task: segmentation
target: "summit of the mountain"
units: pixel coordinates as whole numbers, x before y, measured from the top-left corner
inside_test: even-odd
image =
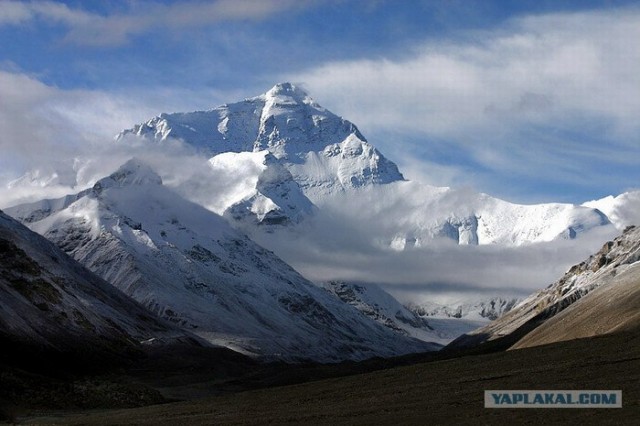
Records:
[[[263,95],[266,101],[274,105],[284,105],[311,104],[317,107],[319,107],[306,91],[299,86],[288,82],[285,82],[277,84],[269,90]]]
[[[122,132],[115,139],[123,144],[131,137],[139,137],[160,145],[170,139],[179,140],[209,157],[228,152],[256,152],[267,150],[289,170],[295,180],[308,196],[375,183],[386,183],[404,180],[396,165],[387,159],[367,141],[355,125],[320,106],[304,90],[290,83],[279,83],[264,94],[235,103],[226,104],[210,110],[184,113],[162,114]]]
[[[163,185],[162,178],[149,165],[137,158],[132,158],[107,177],[99,180],[94,186],[93,190],[99,190],[115,186],[120,187],[134,185]]]

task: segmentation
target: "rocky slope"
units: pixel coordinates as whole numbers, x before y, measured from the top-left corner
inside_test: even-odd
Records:
[[[452,343],[450,347],[467,347],[487,342],[500,342],[507,347],[522,347],[608,333],[631,326],[637,326],[640,320],[637,303],[640,297],[640,228],[631,226],[627,228],[621,236],[605,244],[600,251],[585,261],[572,267],[560,280],[541,291],[531,295],[502,317],[486,326],[461,337]]]
[[[161,178],[146,165],[137,160],[132,160],[111,175],[97,182],[93,188],[59,199],[18,206],[6,211],[54,242],[84,265],[156,314],[214,343],[242,352],[271,359],[333,361],[392,355],[434,349],[438,346],[402,336],[362,316],[358,311],[334,298],[305,279],[277,257],[229,226],[225,220],[200,206],[187,201],[163,186]]]
[[[105,356],[137,350],[142,344],[179,343],[187,345],[198,344],[195,337],[158,318],[72,259],[53,244],[0,211],[0,313],[0,335],[5,343],[3,350],[5,356],[12,348],[7,342],[46,351],[60,352],[101,353]]]

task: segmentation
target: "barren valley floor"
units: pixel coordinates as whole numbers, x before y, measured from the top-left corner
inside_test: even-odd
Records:
[[[132,409],[58,413],[21,419],[24,424],[95,425],[131,424],[150,425],[165,424],[182,425],[237,424],[350,424],[354,425],[409,424],[504,424],[538,425],[543,424],[615,425],[638,424],[640,419],[640,331],[558,343],[541,347],[439,360],[287,386],[278,386],[174,403]],[[482,391],[491,389],[586,390],[623,390],[623,409],[484,409]],[[287,370],[284,366],[280,374],[286,377]]]

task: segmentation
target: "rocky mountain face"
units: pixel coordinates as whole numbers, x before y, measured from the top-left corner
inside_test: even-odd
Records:
[[[162,114],[119,134],[116,141],[124,145],[133,138],[158,145],[178,140],[210,159],[211,173],[182,184],[177,190],[192,200],[241,225],[297,224],[317,211],[329,210],[344,220],[367,220],[383,211],[393,226],[377,228],[372,236],[372,244],[382,244],[394,251],[429,244],[433,239],[444,238],[466,245],[495,244],[510,246],[563,238],[570,239],[595,227],[610,225],[607,217],[595,208],[554,203],[527,206],[513,204],[485,195],[443,188],[436,188],[405,180],[395,164],[386,158],[368,142],[355,125],[320,106],[302,88],[283,82],[262,95],[209,110],[186,113]],[[232,190],[214,191],[201,181],[219,181],[223,179]],[[352,206],[355,202],[368,208],[354,212]],[[234,169],[235,179],[228,179],[230,169]],[[251,227],[243,226],[244,231],[252,232]]]
[[[186,345],[200,345],[195,337],[158,318],[72,259],[52,243],[0,211],[0,313],[0,334],[5,355],[12,350],[12,344],[37,350],[64,353],[100,354],[105,357],[135,351],[143,345],[180,343]]]
[[[112,175],[97,182],[93,188],[59,199],[18,206],[7,211],[56,244],[88,268],[157,315],[199,336],[213,344],[269,359],[332,361],[394,355],[435,349],[439,346],[400,335],[362,316],[358,311],[334,298],[304,278],[273,254],[230,227],[224,219],[200,206],[187,201],[162,185],[161,177],[139,160],[131,160]]]
[[[631,226],[627,228],[621,236],[605,244],[602,249],[585,261],[572,267],[561,279],[527,298],[499,319],[454,341],[450,347],[468,347],[487,342],[497,342],[506,347],[523,347],[563,340],[609,333],[626,327],[631,324],[639,325],[640,321],[637,308],[640,295],[640,228]]]
[[[438,316],[427,317],[418,310],[403,305],[388,293],[375,284],[360,284],[337,281],[331,281],[322,284],[325,289],[344,302],[354,307],[371,319],[399,333],[429,342],[435,342],[445,345],[457,337],[476,328],[485,322],[482,319]]]
[[[186,113],[163,114],[123,132],[116,139],[123,142],[131,135],[139,136],[161,145],[170,138],[181,140],[209,157],[228,152],[253,152],[268,151],[288,169],[295,180],[306,193],[320,193],[347,187],[357,187],[372,183],[386,183],[404,179],[395,164],[385,158],[382,154],[369,144],[354,124],[321,107],[302,89],[289,83],[280,83],[264,94],[241,102],[224,105],[211,110]]]

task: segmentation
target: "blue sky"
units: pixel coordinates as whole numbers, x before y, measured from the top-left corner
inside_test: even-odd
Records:
[[[302,84],[320,104],[354,122],[374,145],[401,167],[407,177],[435,185],[464,186],[517,202],[565,201],[577,203],[640,187],[640,4],[636,1],[484,1],[460,0],[438,1],[319,1],[258,0],[180,1],[0,1],[0,150],[0,178],[8,179],[57,156],[71,156],[94,145],[108,143],[115,132],[162,112],[208,108],[263,93],[276,83],[287,80]]]

